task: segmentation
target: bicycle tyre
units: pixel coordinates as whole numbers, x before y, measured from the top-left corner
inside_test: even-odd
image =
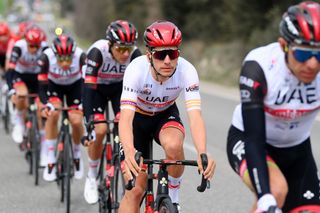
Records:
[[[121,171],[120,164],[118,164],[118,165],[114,167],[114,175],[111,188],[112,190],[112,200],[113,202],[112,206],[116,213],[118,212],[119,204],[120,206],[120,201],[122,198],[124,194],[125,190],[125,185],[124,178]]]
[[[170,198],[166,197],[167,198],[162,199],[159,204],[158,208],[158,212],[161,213],[176,213],[176,210]]]
[[[4,105],[5,103],[4,115],[2,115],[3,120],[4,124],[4,129],[6,134],[9,134],[10,132],[10,122],[11,124],[10,118],[11,120],[10,116],[10,112],[9,108],[8,97],[5,98],[5,102]]]
[[[64,167],[65,169],[63,177],[64,179],[64,195],[66,199],[65,201],[66,208],[66,212],[68,213],[70,212],[70,208],[71,190],[71,167],[72,163],[71,161],[73,160],[71,150],[72,152],[71,145],[71,138],[70,134],[66,134],[65,140],[64,143]]]
[[[37,123],[35,122],[34,121],[32,125],[34,125],[31,130],[32,151],[32,161],[34,174],[35,180],[35,185],[38,185],[39,183],[39,170],[40,146],[39,148],[40,142],[40,136],[38,131],[37,130]]]
[[[98,199],[99,207],[99,213],[107,213],[108,208],[109,210],[108,203],[109,199],[110,201],[109,191],[106,187],[105,180],[101,180],[99,186],[98,191],[99,201]]]
[[[31,136],[31,129],[28,129],[26,144],[26,153],[27,159],[29,166],[29,174],[32,175],[33,175],[33,153],[32,151],[33,147],[32,147],[33,145],[31,139],[32,141]]]

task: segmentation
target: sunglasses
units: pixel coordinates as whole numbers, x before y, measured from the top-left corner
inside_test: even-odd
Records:
[[[32,49],[35,49],[33,48],[38,49],[40,48],[40,45],[30,44],[28,44],[28,47]]]
[[[133,46],[119,46],[115,45],[114,48],[115,46],[116,51],[122,54],[124,54],[127,50],[130,54],[132,52],[133,48]]]
[[[153,51],[152,54],[155,59],[159,60],[163,60],[166,58],[167,54],[171,60],[173,60],[179,57],[180,53],[180,51],[178,49],[174,50],[169,49],[169,50]]]
[[[56,58],[57,56],[57,60],[61,62],[62,61],[68,61],[66,62],[72,61],[73,55],[57,55]]]
[[[296,60],[299,62],[303,63],[310,59],[311,58],[315,56],[319,63],[320,61],[320,49],[303,48],[301,47],[292,47],[293,54]]]

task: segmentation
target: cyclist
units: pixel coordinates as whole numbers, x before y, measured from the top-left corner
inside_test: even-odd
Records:
[[[6,53],[6,65],[5,63],[6,70],[8,69],[10,57],[12,52],[13,47],[16,42],[24,37],[24,34],[27,28],[32,25],[31,22],[25,21],[18,23],[18,31],[12,36],[8,42],[8,47]]]
[[[280,23],[280,36],[277,42],[252,50],[244,60],[239,80],[241,96],[241,104],[236,107],[228,135],[227,151],[230,165],[241,177],[245,184],[254,192],[258,199],[251,211],[265,212],[269,209],[277,207],[276,212],[296,212],[308,209],[314,212],[320,212],[320,203],[319,196],[320,189],[318,172],[311,149],[310,140],[310,134],[311,128],[320,107],[320,52],[320,7],[319,3],[308,1],[290,7],[284,14]]]
[[[97,41],[89,48],[87,56],[84,98],[84,109],[87,122],[92,115],[95,120],[105,120],[104,112],[107,104],[107,100],[111,101],[114,114],[119,118],[120,104],[120,98],[122,90],[122,82],[125,69],[130,62],[135,58],[141,55],[140,51],[135,45],[138,36],[138,32],[133,24],[125,20],[116,20],[107,27],[106,34],[106,39],[102,39]],[[98,194],[96,178],[97,174],[97,168],[99,164],[103,148],[102,142],[106,134],[107,124],[95,124],[96,142],[88,147],[88,154],[89,168],[84,190],[84,194],[85,200],[90,204],[95,204],[98,200]]]
[[[73,147],[73,153],[75,169],[74,175],[76,179],[81,179],[83,175],[83,163],[81,158],[80,141],[83,134],[83,114],[81,110],[81,93],[83,82],[81,70],[83,65],[84,65],[86,56],[82,49],[78,48],[72,36],[63,34],[54,38],[52,46],[44,51],[39,60],[38,63],[41,69],[40,73],[38,75],[40,101],[48,106],[42,111],[42,115],[47,118],[45,125],[45,141],[48,152],[47,153],[47,163],[42,177],[47,181],[52,181],[56,179],[56,170],[55,165],[56,161],[55,156],[55,147],[57,142],[58,132],[58,122],[60,111],[50,111],[50,107],[61,108],[63,104],[64,96],[66,96],[66,102],[69,107],[76,107],[76,109],[69,111],[68,115],[72,129]]]
[[[145,190],[146,182],[146,173],[141,173],[141,168],[136,162],[134,158],[137,150],[141,152],[144,158],[151,158],[148,155],[148,143],[151,143],[153,139],[162,146],[168,159],[176,159],[180,160],[184,159],[183,141],[185,134],[185,130],[179,115],[179,112],[175,102],[181,92],[184,91],[186,106],[189,118],[192,136],[198,155],[199,168],[204,174],[206,179],[210,179],[213,175],[215,164],[213,160],[209,157],[208,167],[204,172],[201,164],[200,153],[206,153],[206,133],[203,119],[201,113],[201,103],[199,89],[199,81],[197,72],[193,65],[183,58],[179,57],[180,53],[179,47],[182,40],[182,36],[180,30],[171,22],[164,21],[162,22],[155,22],[148,27],[144,33],[144,39],[147,49],[146,55],[141,56],[130,63],[125,72],[121,100],[121,113],[119,125],[119,135],[124,149],[126,165],[135,176],[137,176],[136,185],[131,191],[126,191],[124,197],[121,202],[119,212],[139,212],[139,205]],[[184,167],[180,166],[172,166],[168,168],[169,176],[169,194],[175,206],[179,209],[179,202],[178,193],[183,172]],[[126,172],[126,176],[131,172]]]
[[[7,23],[3,22],[0,22],[0,68],[2,69],[1,74],[5,74],[2,72],[4,72],[5,66],[6,52],[8,48],[8,43],[10,39],[12,36],[10,29]]]
[[[13,120],[14,124],[12,133],[12,137],[15,142],[21,144],[23,138],[23,134],[25,126],[24,121],[25,115],[28,105],[28,100],[25,98],[19,98],[16,96],[23,96],[29,93],[38,93],[38,82],[37,77],[39,70],[38,66],[36,61],[40,56],[43,50],[47,49],[47,44],[44,39],[45,39],[45,34],[43,30],[37,26],[34,25],[29,27],[26,31],[24,39],[17,41],[13,47],[8,68],[7,79],[9,88],[14,95],[12,97],[12,101],[15,105],[14,119]]]

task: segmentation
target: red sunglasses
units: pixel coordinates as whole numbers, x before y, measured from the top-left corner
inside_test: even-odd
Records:
[[[180,53],[180,51],[178,49],[174,50],[168,49],[170,50],[166,50],[154,51],[152,53],[153,57],[158,60],[163,60],[166,58],[167,54],[171,60],[173,60],[179,57]]]

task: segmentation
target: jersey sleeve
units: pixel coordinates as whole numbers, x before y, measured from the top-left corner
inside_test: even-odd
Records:
[[[270,192],[269,179],[266,158],[265,144],[266,142],[266,129],[264,109],[264,98],[267,91],[267,85],[264,73],[260,65],[255,61],[246,61],[243,65],[241,72],[239,81],[242,107],[242,113],[245,137],[245,154],[247,162],[247,165],[251,181],[256,191],[259,199],[263,195]]]
[[[185,103],[187,111],[193,110],[196,109],[201,110],[201,99],[199,89],[199,78],[196,70],[194,66],[189,63],[187,70],[182,71],[185,72],[184,77],[184,91]]]
[[[135,111],[137,104],[138,93],[139,89],[138,84],[139,86],[139,72],[138,68],[135,64],[136,61],[132,61],[126,69],[123,80],[123,86],[120,104],[120,109],[129,109]]]
[[[87,84],[87,86],[94,87],[96,87],[97,82],[97,78],[98,72],[103,62],[103,57],[101,51],[97,48],[93,47],[89,52],[87,56],[86,62],[85,79],[85,84]]]
[[[37,62],[37,63],[40,68],[40,73],[38,74],[39,90],[39,96],[42,103],[46,103],[47,101],[47,97],[46,93],[48,88],[48,80],[49,64],[49,60],[46,54],[42,53],[42,54]]]
[[[12,50],[12,52],[10,58],[9,65],[9,69],[15,69],[16,65],[18,61],[21,56],[22,52],[21,48],[17,46],[14,46]]]

